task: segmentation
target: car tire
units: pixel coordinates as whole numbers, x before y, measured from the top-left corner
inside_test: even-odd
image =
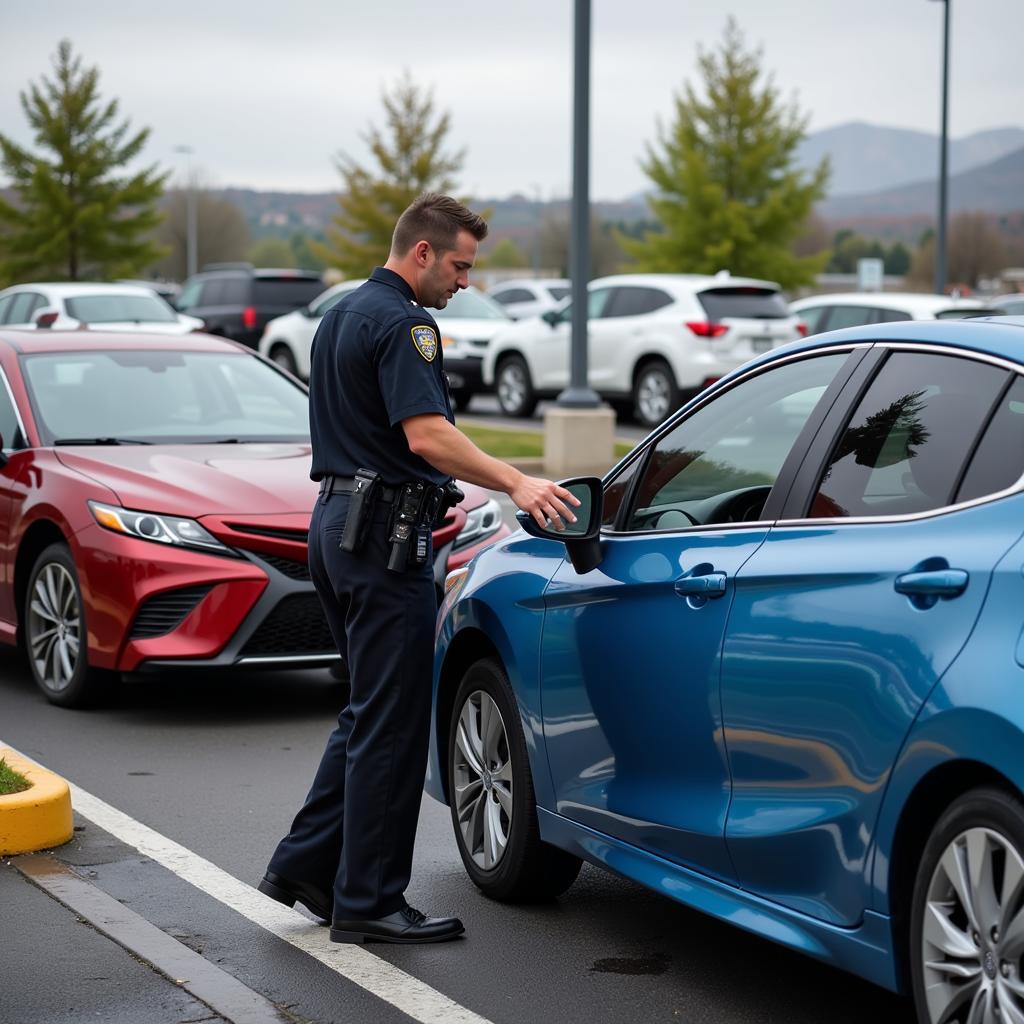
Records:
[[[929,837],[919,862],[911,906],[909,959],[915,1007],[921,1024],[954,1018],[947,1013],[956,1000],[968,1016],[955,1019],[990,1020],[996,1005],[995,1019],[1018,1020],[1024,1013],[1021,979],[1022,947],[1015,937],[1024,923],[1020,886],[1024,885],[1024,802],[1000,789],[987,787],[971,790],[956,800],[938,820]],[[975,1017],[968,1008],[983,1006],[988,999],[989,1012]]]
[[[456,840],[467,873],[485,895],[504,902],[538,902],[558,897],[572,884],[581,869],[581,859],[541,841],[534,792],[523,728],[507,676],[496,660],[484,659],[472,664],[463,678],[454,700],[447,754],[447,767],[451,814]]]
[[[677,409],[680,403],[680,392],[671,368],[664,360],[656,359],[645,363],[636,371],[633,390],[634,415],[643,426],[652,428],[658,425]]]
[[[495,376],[495,390],[499,404],[504,414],[511,417],[522,418],[531,416],[537,406],[537,398],[533,388],[530,372],[525,360],[520,355],[511,355],[502,359],[497,368]]]
[[[84,707],[97,703],[109,694],[118,677],[116,673],[95,668],[88,664],[85,639],[87,635],[83,603],[77,570],[69,548],[64,543],[53,543],[37,557],[30,573],[25,598],[23,639],[32,677],[50,702],[63,707]]]
[[[277,342],[272,345],[269,351],[269,357],[276,365],[285,370],[293,376],[298,376],[297,364],[294,356],[291,350],[287,344],[282,342]]]

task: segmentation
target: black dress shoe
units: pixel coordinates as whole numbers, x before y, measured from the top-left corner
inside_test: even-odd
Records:
[[[425,943],[445,941],[456,938],[465,931],[461,921],[454,917],[430,918],[409,906],[382,918],[370,920],[333,920],[329,936],[332,941],[342,943],[380,942],[399,943]]]
[[[297,901],[325,923],[332,919],[332,895],[312,885],[286,879],[268,870],[257,887],[260,892],[291,908]]]

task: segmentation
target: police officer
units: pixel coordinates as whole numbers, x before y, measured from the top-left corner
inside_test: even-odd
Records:
[[[432,942],[454,938],[465,930],[457,917],[431,918],[408,906],[404,894],[409,878],[429,737],[435,596],[429,542],[439,489],[455,477],[505,492],[540,523],[576,521],[569,506],[579,504],[562,486],[529,476],[482,452],[454,426],[437,325],[425,307],[442,308],[467,281],[487,226],[483,219],[450,197],[430,192],[419,197],[398,219],[387,264],[325,314],[312,344],[310,382],[312,478],[322,482],[309,533],[309,567],[340,653],[350,670],[351,696],[328,743],[306,801],[271,859],[259,890],[290,907],[297,901],[331,924],[332,941]]]

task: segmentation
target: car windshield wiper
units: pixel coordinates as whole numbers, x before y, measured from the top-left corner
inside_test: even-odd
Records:
[[[98,446],[131,445],[152,445],[150,441],[129,438],[107,437],[95,437],[91,438],[63,438],[57,439],[53,442],[54,446],[94,445]]]

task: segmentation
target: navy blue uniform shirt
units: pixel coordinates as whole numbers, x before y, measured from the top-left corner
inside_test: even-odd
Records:
[[[378,472],[386,484],[393,485],[420,478],[443,486],[449,478],[410,450],[400,421],[419,414],[436,413],[455,423],[443,369],[440,333],[432,316],[416,302],[412,287],[399,275],[385,268],[376,268],[368,281],[347,295],[324,315],[311,347],[310,392],[310,423],[312,447],[311,477],[317,481],[328,475],[352,477],[360,466]]]

